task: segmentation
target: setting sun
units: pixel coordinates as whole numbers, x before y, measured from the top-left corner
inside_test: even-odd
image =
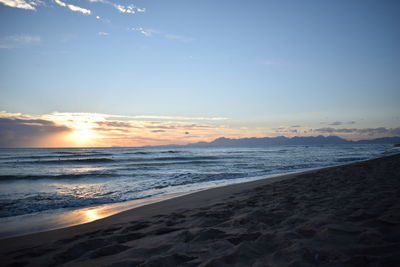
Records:
[[[77,142],[82,143],[86,142],[92,139],[94,135],[93,131],[87,128],[83,128],[85,129],[79,129],[75,130],[72,134],[73,139]]]

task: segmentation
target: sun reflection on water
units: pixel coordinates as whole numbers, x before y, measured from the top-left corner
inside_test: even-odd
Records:
[[[90,210],[84,211],[84,213],[86,217],[88,222],[100,219],[101,218],[105,216],[101,216],[98,214],[96,209],[92,209]]]

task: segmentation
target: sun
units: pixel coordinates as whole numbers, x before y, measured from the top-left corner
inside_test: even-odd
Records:
[[[83,128],[79,129],[76,129],[72,134],[74,140],[79,143],[84,143],[92,139],[94,135],[93,131],[87,128]]]

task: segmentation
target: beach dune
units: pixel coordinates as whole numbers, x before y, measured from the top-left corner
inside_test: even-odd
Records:
[[[126,211],[116,215],[90,223],[57,230],[0,240],[0,263],[6,266],[218,266],[400,266],[400,154],[368,161],[310,171],[211,189]]]

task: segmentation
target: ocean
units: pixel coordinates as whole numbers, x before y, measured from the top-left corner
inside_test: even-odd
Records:
[[[283,146],[259,147],[189,147],[103,148],[0,149],[0,221],[15,221],[28,215],[35,215],[91,207],[100,205],[152,198],[190,192],[213,187],[258,179],[269,176],[354,162],[399,153],[400,150],[392,145],[368,145]]]

